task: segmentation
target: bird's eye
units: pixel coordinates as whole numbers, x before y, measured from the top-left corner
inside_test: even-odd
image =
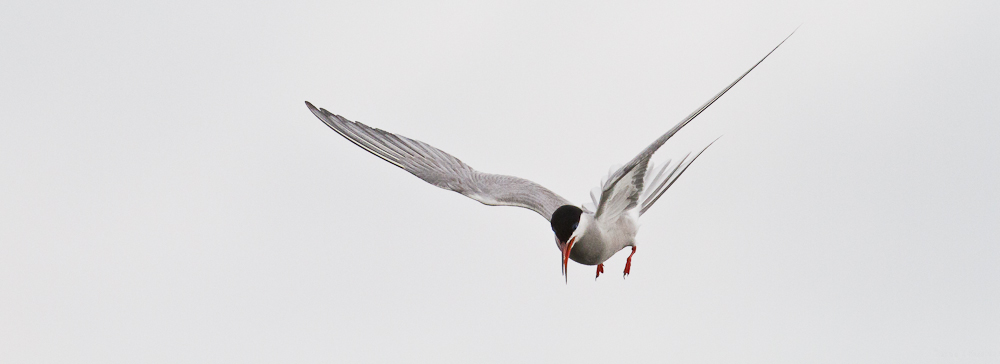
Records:
[[[572,227],[573,230],[575,231],[578,227],[579,223],[574,223]]]

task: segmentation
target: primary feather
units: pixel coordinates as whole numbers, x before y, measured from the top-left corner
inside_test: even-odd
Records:
[[[537,183],[518,177],[479,172],[461,161],[457,158],[426,143],[352,121],[323,109],[318,109],[307,101],[306,104],[313,114],[336,132],[363,149],[435,186],[457,192],[487,205],[514,206],[526,208],[536,212],[549,220],[556,209],[570,202]]]

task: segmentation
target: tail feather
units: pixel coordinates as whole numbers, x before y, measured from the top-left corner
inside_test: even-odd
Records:
[[[660,181],[661,175],[669,168],[669,163],[663,167],[650,186],[656,186],[655,189],[649,189],[650,193],[644,198],[639,211],[640,215],[645,213],[677,180],[697,158],[715,142],[718,138],[700,151],[692,158],[687,162],[687,158],[690,154],[687,155]]]
[[[644,182],[644,186],[657,186],[662,185],[663,179],[667,177],[665,174],[668,168],[671,164],[672,160],[668,159],[663,166],[653,167],[653,162],[650,162],[649,172],[647,172],[646,178]],[[643,200],[648,196],[652,189],[645,189],[643,196]]]
[[[665,173],[664,177],[656,180],[655,183],[648,185],[652,187],[647,189],[648,192],[644,194],[643,203],[639,206],[648,209],[649,204],[650,206],[657,196],[661,195],[669,183],[676,174],[680,167],[682,167],[688,160],[691,154],[690,152],[682,158],[677,164],[670,168],[670,165],[665,166],[661,172],[661,174]],[[640,213],[645,211],[644,209],[640,209]],[[669,170],[669,174],[665,172]]]

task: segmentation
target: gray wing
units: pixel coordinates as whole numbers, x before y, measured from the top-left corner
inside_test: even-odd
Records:
[[[637,206],[644,187],[644,178],[650,158],[665,142],[705,110],[741,80],[770,55],[794,33],[794,31],[788,36],[758,62],[725,88],[657,139],[628,163],[624,165],[609,177],[602,187],[602,192],[595,218],[612,219]],[[659,197],[658,195],[643,208],[643,212]]]
[[[475,170],[453,156],[425,143],[371,127],[361,123],[352,121],[323,109],[318,109],[307,101],[306,104],[312,113],[332,129],[361,148],[435,186],[457,192],[487,205],[517,206],[533,210],[550,221],[553,212],[560,206],[571,204],[567,200],[547,189],[529,180],[511,176],[483,173]]]

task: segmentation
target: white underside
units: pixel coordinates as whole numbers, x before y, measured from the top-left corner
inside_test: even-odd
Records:
[[[635,209],[613,221],[607,222],[594,220],[594,215],[590,213],[584,213],[581,217],[580,227],[577,231],[583,231],[577,237],[571,252],[571,259],[581,264],[590,265],[601,264],[626,247],[635,245],[635,239],[638,229],[638,213]]]

